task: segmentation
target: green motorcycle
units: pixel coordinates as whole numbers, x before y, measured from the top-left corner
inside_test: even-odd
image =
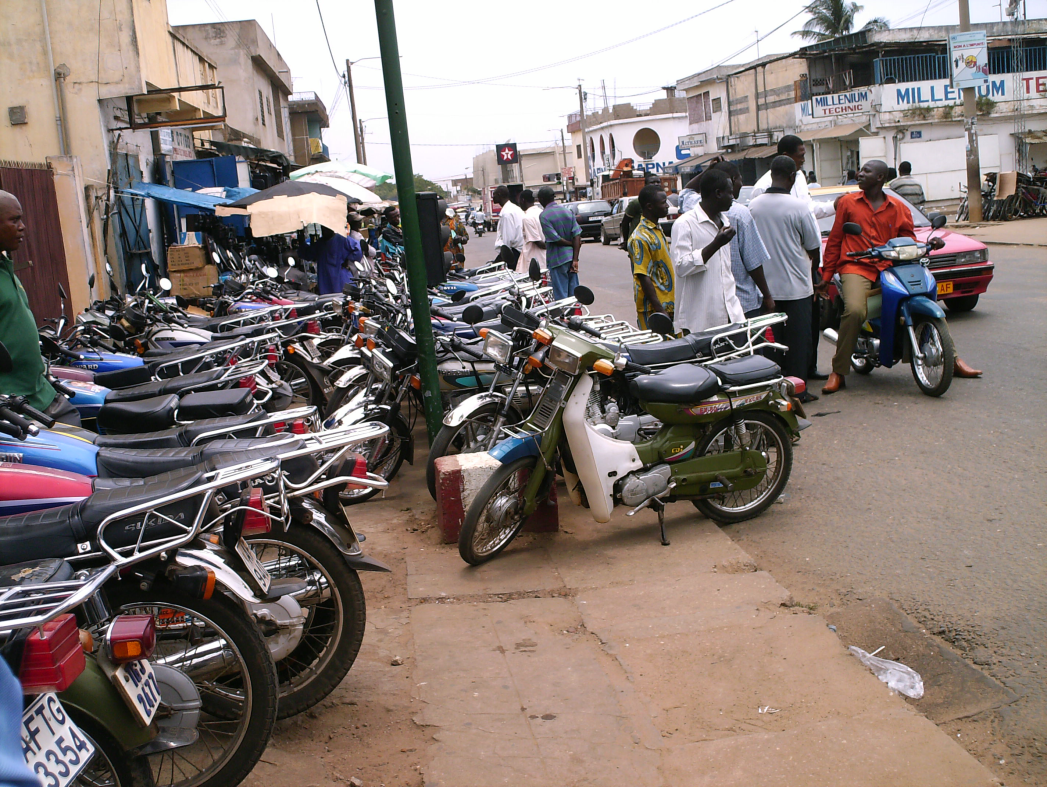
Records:
[[[583,321],[573,317],[564,328],[547,322],[534,332],[534,339],[549,346],[544,365],[554,372],[529,418],[502,431],[507,436],[488,452],[502,463],[473,498],[460,533],[459,548],[463,560],[477,566],[505,549],[551,489],[559,464],[573,502],[588,507],[597,522],[608,522],[615,505],[629,506],[629,516],[649,507],[658,513],[662,543],[668,545],[664,522],[664,505],[677,500],[689,500],[710,519],[722,523],[740,522],[759,515],[781,495],[791,474],[793,442],[808,424],[796,395],[803,390],[803,381],[783,377],[777,364],[757,354],[706,366],[679,364],[657,372],[629,361]],[[593,424],[590,414],[608,400],[657,420],[654,434],[645,440],[606,423]]]

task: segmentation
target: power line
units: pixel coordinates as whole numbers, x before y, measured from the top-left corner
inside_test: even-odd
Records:
[[[805,12],[809,10],[814,4],[813,3],[802,8],[798,12],[764,35],[759,37],[753,42],[711,66],[712,69],[723,64],[749,50],[768,37],[773,34]]]
[[[333,53],[327,33],[320,5],[319,0],[316,0],[316,5],[323,33],[332,64],[338,78],[342,81],[342,74],[337,65]]]

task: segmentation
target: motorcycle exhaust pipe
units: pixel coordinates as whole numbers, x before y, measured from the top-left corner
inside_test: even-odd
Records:
[[[213,641],[202,645],[182,651],[162,655],[156,654],[151,658],[152,662],[184,672],[197,681],[203,678],[217,678],[239,664],[234,653],[220,642]]]
[[[838,342],[838,333],[835,329],[828,328],[823,331],[822,334],[829,342],[836,346]]]

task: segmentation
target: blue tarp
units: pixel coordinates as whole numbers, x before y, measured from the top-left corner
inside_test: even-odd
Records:
[[[234,200],[227,198],[221,198],[157,184],[136,182],[129,188],[122,189],[123,193],[143,197],[153,198],[166,203],[213,212],[216,206],[228,204]]]

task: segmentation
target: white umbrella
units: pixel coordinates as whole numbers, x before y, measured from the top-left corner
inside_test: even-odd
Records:
[[[383,198],[348,177],[334,171],[318,172],[307,174],[295,179],[298,181],[326,185],[343,193],[349,198],[357,200],[364,204],[375,204],[383,202]]]
[[[304,167],[291,173],[290,178],[295,180],[316,174],[334,174],[368,188],[372,188],[377,185],[393,179],[392,175],[364,165],[337,161],[330,161]]]

